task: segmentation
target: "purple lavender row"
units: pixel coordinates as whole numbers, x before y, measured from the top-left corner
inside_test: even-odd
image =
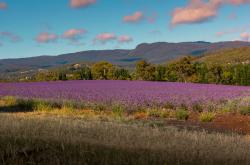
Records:
[[[79,101],[98,102],[118,102],[126,104],[140,105],[153,103],[162,104],[169,102],[176,104],[191,104],[199,102],[199,103],[216,102],[250,96],[250,87],[238,86],[233,86],[206,84],[181,83],[161,82],[130,81],[68,81],[62,82],[59,81],[55,82],[46,82],[24,83],[0,83],[0,96],[14,96],[28,98],[57,99],[66,99]]]

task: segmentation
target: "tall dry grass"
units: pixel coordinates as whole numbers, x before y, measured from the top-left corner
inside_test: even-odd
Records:
[[[145,124],[125,124],[117,121],[109,122],[98,120],[86,120],[79,118],[46,115],[44,116],[24,114],[16,114],[0,113],[0,164],[6,165],[11,164],[44,164],[48,165],[61,164],[108,164],[120,164],[140,164],[144,165],[149,164],[172,164],[233,164],[250,164],[250,142],[246,140],[243,136],[226,134],[199,132],[182,130],[172,127],[155,127]]]

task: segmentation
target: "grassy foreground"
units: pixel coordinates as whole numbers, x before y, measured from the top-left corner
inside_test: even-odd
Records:
[[[250,164],[250,141],[248,136],[242,136],[234,134],[210,133],[203,131],[190,131],[183,129],[178,129],[174,127],[160,124],[155,121],[151,121],[143,122],[134,120],[124,119],[116,111],[110,114],[99,112],[95,114],[91,111],[85,110],[75,113],[70,106],[59,109],[52,109],[41,111],[27,111],[21,112],[19,108],[14,114],[8,110],[13,110],[18,107],[13,106],[10,99],[9,106],[2,106],[0,116],[0,164],[6,165],[13,164],[43,164],[49,165],[60,164],[116,164],[151,164],[169,165],[178,164],[233,164]]]
[[[205,132],[191,132],[184,130],[179,130],[173,127],[153,127],[149,125],[120,123],[116,121],[108,122],[97,120],[83,120],[79,118],[24,115],[4,114],[0,114],[0,156],[1,160],[0,164],[250,164],[250,143],[245,137],[236,135],[213,134],[209,134]]]

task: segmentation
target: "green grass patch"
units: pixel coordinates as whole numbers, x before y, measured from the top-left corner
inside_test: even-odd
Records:
[[[199,119],[201,122],[212,122],[214,120],[215,116],[215,114],[211,112],[204,112],[200,114]]]
[[[175,117],[179,120],[187,120],[189,117],[189,112],[183,108],[178,108],[175,113]]]
[[[241,115],[250,115],[250,106],[245,106],[247,107],[241,107],[239,111]]]

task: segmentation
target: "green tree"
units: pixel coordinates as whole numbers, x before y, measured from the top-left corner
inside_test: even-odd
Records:
[[[80,76],[80,79],[83,80],[91,80],[92,78],[92,73],[90,68],[86,66],[85,66],[81,68],[78,72]]]
[[[172,80],[177,79],[177,81],[186,82],[188,81],[188,77],[193,76],[191,75],[195,74],[195,68],[193,64],[192,63],[192,57],[186,56],[188,57],[184,57],[178,60],[168,64],[167,69],[167,78]],[[174,75],[175,77],[172,76]],[[169,77],[170,76],[172,77]]]
[[[115,69],[113,65],[110,63],[105,61],[101,61],[101,62],[96,63],[92,66],[91,71],[93,78],[96,79],[102,80],[113,79],[114,73],[114,69]]]
[[[63,81],[67,80],[66,73],[64,72],[60,72],[59,75],[59,80],[63,80]]]
[[[158,65],[156,68],[155,76],[155,80],[157,81],[161,81],[165,80],[166,69],[167,68],[161,65]]]
[[[208,75],[208,69],[206,64],[204,63],[195,63],[194,65],[195,69],[195,73],[197,77],[197,82],[200,83],[208,83],[208,77],[207,79]]]
[[[114,75],[114,79],[119,80],[127,80],[131,78],[131,75],[130,77],[129,71],[123,68],[118,68],[116,69],[115,70]]]
[[[155,73],[156,69],[153,65],[149,63],[144,60],[137,62],[136,65],[136,79],[141,80],[151,80],[149,81],[155,80]]]
[[[222,78],[223,71],[222,66],[221,66],[217,64],[215,65],[210,65],[208,69],[208,82],[211,83],[217,83],[217,84],[221,82]]]

